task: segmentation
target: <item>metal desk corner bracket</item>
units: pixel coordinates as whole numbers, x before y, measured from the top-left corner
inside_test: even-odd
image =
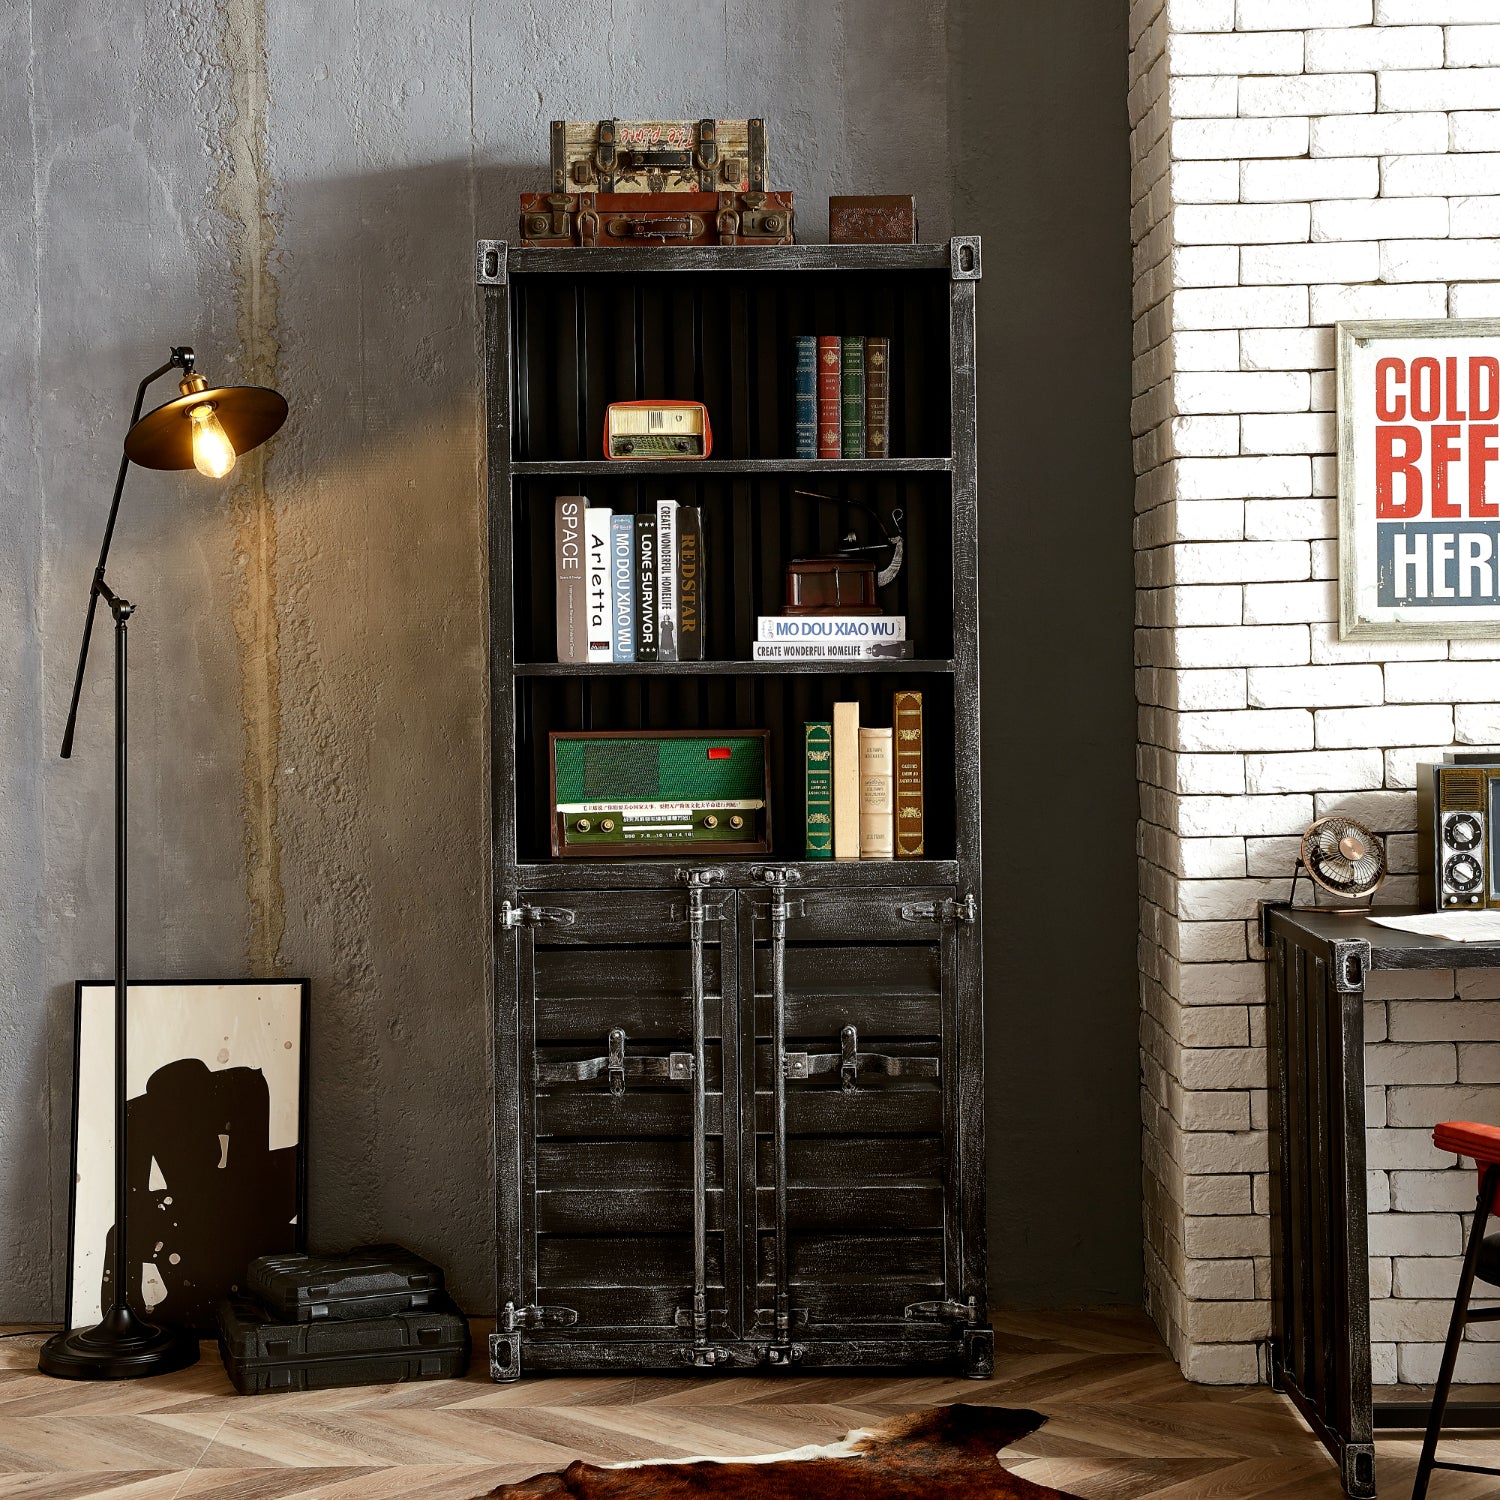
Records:
[[[477,245],[477,284],[481,286],[504,286],[507,282],[507,242],[503,240],[478,240]]]
[[[953,280],[979,280],[982,276],[980,236],[955,236],[950,238],[950,272]]]

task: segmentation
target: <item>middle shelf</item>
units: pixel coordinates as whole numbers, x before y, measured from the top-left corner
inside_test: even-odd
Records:
[[[619,676],[738,676],[812,674],[851,676],[867,673],[910,673],[951,676],[955,670],[953,660],[887,659],[855,660],[832,658],[828,659],[785,661],[710,660],[684,662],[584,663],[531,662],[514,664],[514,674],[519,677],[605,678]]]

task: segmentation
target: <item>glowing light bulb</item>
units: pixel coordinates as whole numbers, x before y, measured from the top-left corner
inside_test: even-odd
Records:
[[[192,425],[192,446],[194,466],[207,477],[222,478],[230,473],[236,462],[235,450],[216,415],[212,404],[206,403],[193,408],[189,414]]]

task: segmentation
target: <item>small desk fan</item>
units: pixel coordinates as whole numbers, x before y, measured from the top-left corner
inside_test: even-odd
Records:
[[[1380,838],[1359,822],[1341,815],[1331,815],[1313,822],[1303,835],[1293,877],[1290,904],[1295,906],[1296,888],[1299,873],[1305,869],[1314,886],[1314,905],[1318,887],[1340,898],[1370,898],[1384,881],[1388,872],[1384,845]]]

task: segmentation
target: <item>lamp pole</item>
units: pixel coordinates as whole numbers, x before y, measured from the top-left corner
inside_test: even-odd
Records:
[[[45,1342],[37,1361],[41,1372],[70,1379],[119,1379],[166,1373],[196,1363],[200,1351],[194,1331],[157,1327],[135,1312],[129,1297],[128,1199],[130,1190],[127,1147],[128,975],[127,761],[128,624],[137,607],[112,589],[106,579],[106,565],[125,484],[132,461],[159,468],[185,468],[197,463],[198,428],[206,418],[224,447],[206,473],[225,474],[236,456],[268,438],[285,420],[286,402],[276,393],[252,386],[210,390],[195,372],[192,348],[173,347],[168,361],[143,379],[138,389],[97,564],[92,578],[69,711],[60,753],[70,759],[94,622],[100,599],[109,607],[115,624],[115,646],[114,1237],[109,1273],[108,1305],[97,1325],[60,1332]],[[173,369],[182,371],[181,396],[141,418],[146,388]]]

